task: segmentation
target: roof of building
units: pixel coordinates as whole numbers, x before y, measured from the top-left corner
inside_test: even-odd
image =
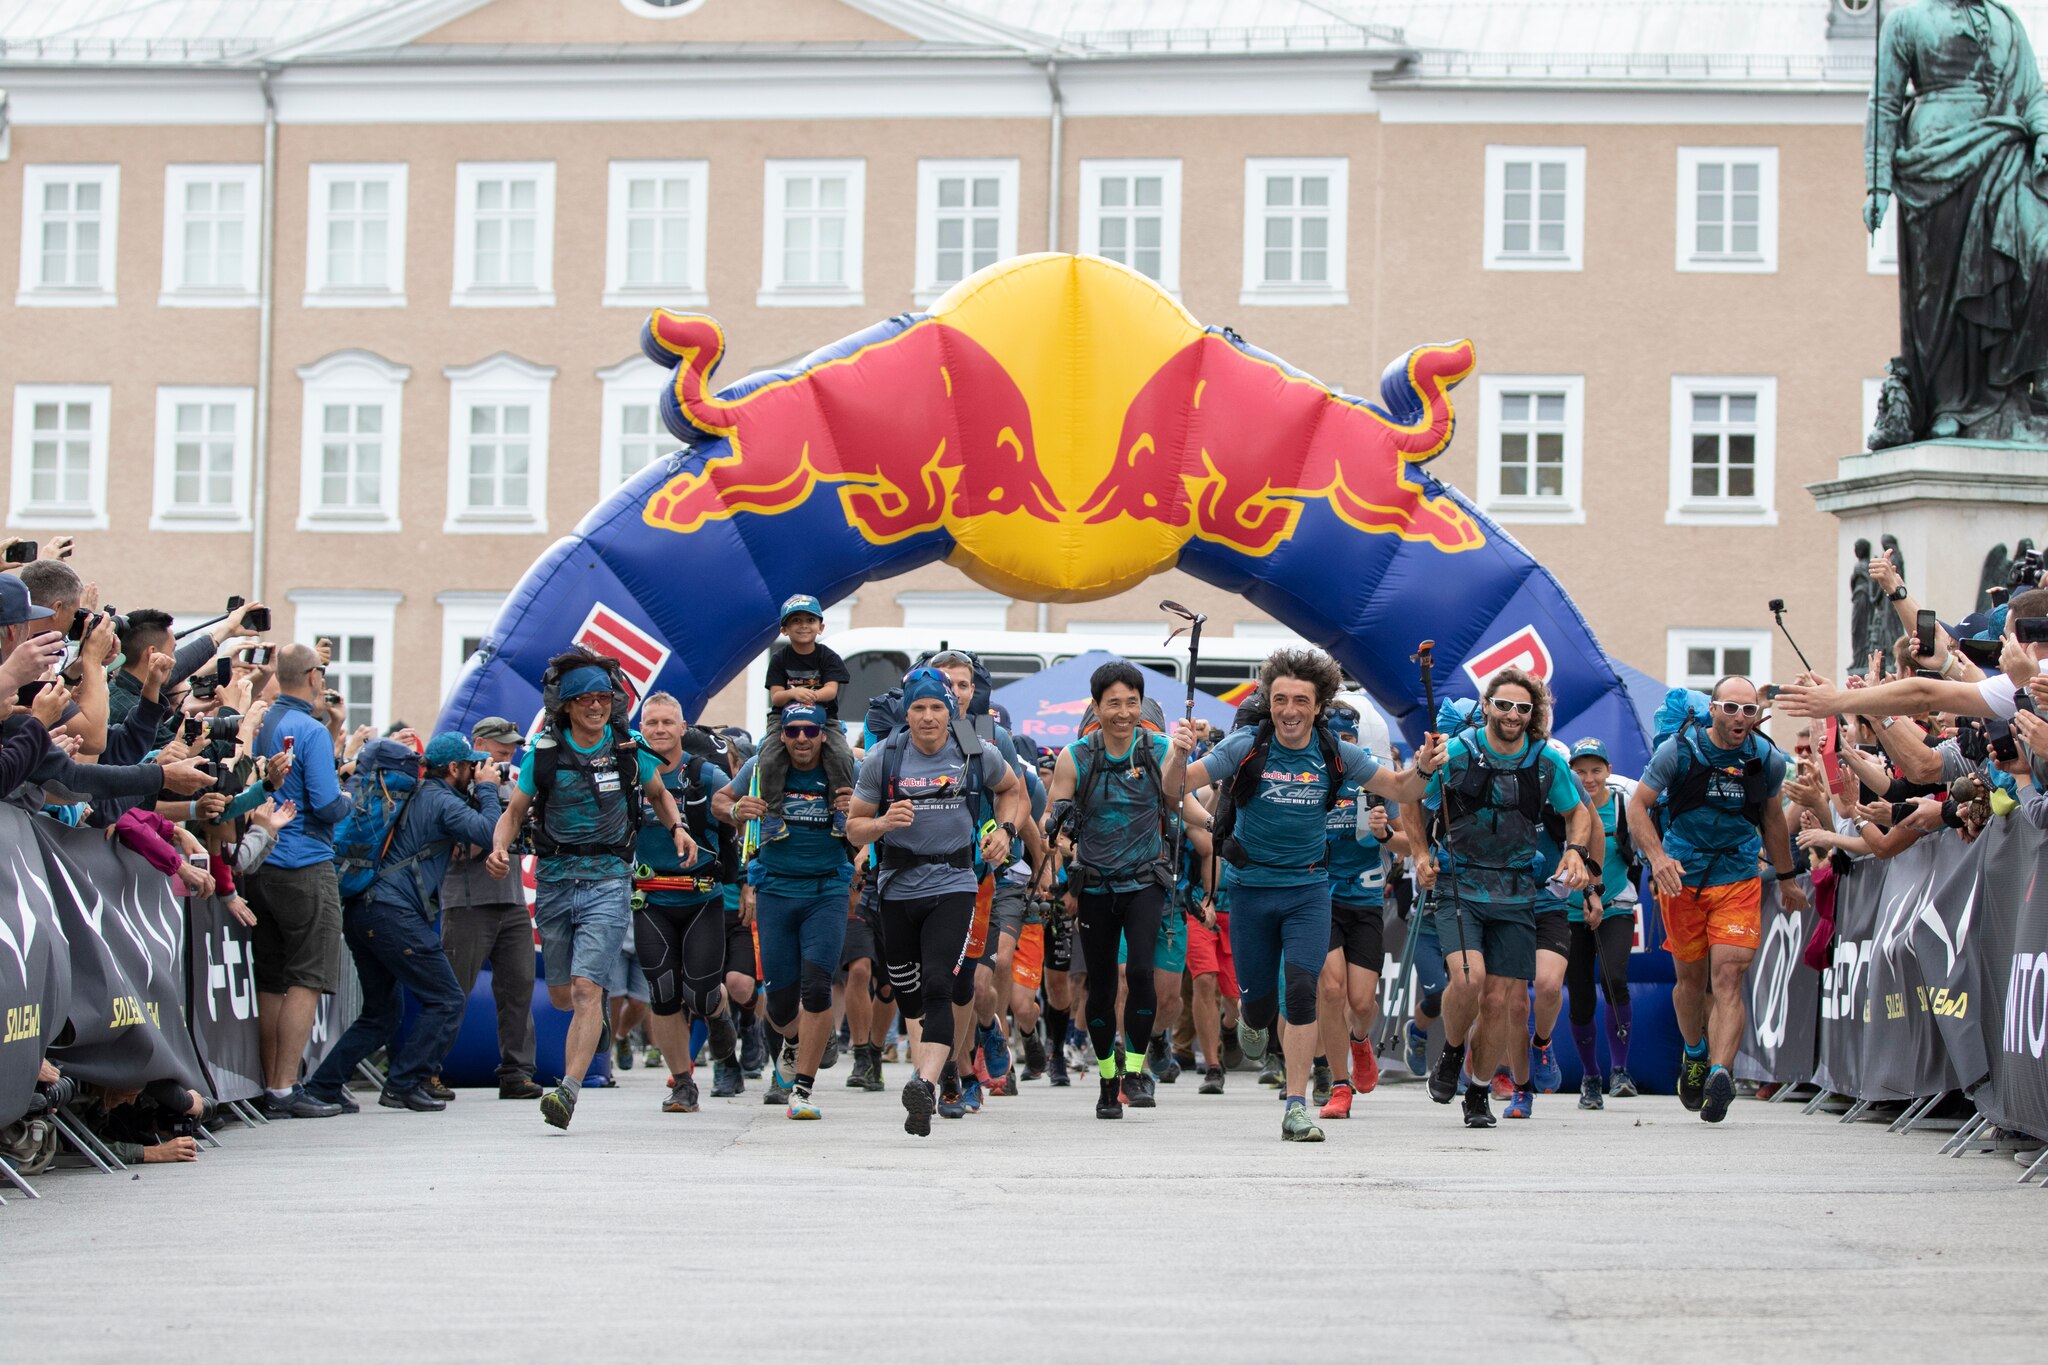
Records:
[[[1402,59],[1389,78],[1400,83],[1698,82],[1756,84],[1868,82],[1873,44],[1872,6],[1858,0],[843,0],[906,31],[903,43],[772,44],[781,55],[833,52],[868,56],[907,52],[977,55],[1028,52],[1075,60],[1316,52],[1374,54]],[[0,0],[0,61],[8,64],[218,66],[338,59],[481,60],[489,55],[452,45],[412,48],[414,40],[488,0]],[[636,45],[637,58],[738,56],[728,45]],[[569,42],[521,47],[517,54],[537,61],[589,59],[597,49]],[[2035,34],[2048,34],[2048,0],[2006,0]]]

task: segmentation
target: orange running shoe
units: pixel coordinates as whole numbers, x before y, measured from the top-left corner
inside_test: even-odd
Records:
[[[1379,1067],[1374,1046],[1371,1041],[1359,1041],[1353,1040],[1350,1044],[1351,1073],[1355,1090],[1359,1093],[1370,1093],[1376,1088],[1379,1078]]]
[[[1319,1109],[1319,1117],[1327,1119],[1349,1119],[1355,1090],[1349,1081],[1337,1081],[1334,1085],[1329,1100]]]
[[[1491,1082],[1491,1092],[1494,1097],[1504,1100],[1512,1100],[1516,1092],[1517,1088],[1510,1072],[1506,1067],[1501,1067],[1495,1072]]]

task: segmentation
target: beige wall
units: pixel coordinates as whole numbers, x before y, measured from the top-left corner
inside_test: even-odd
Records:
[[[655,18],[635,15],[613,0],[576,5],[573,41],[585,43],[724,43],[754,41],[910,41],[912,36],[835,0],[720,0],[683,16]],[[496,0],[420,38],[420,43],[530,43],[562,40],[562,10],[566,0]]]
[[[1081,160],[1175,155],[1183,160],[1182,299],[1202,322],[1223,323],[1319,377],[1368,394],[1388,360],[1422,341],[1472,335],[1483,371],[1582,374],[1586,376],[1585,526],[1514,526],[1512,532],[1559,575],[1616,656],[1661,674],[1666,625],[1766,627],[1766,598],[1785,596],[1817,665],[1832,663],[1835,532],[1802,491],[1856,441],[1860,379],[1879,372],[1891,336],[1895,280],[1867,275],[1855,215],[1860,191],[1857,129],[1843,127],[1386,125],[1351,116],[1067,120],[1061,246],[1079,243]],[[292,588],[400,591],[394,714],[419,722],[436,709],[442,659],[440,591],[509,589],[553,539],[568,532],[596,498],[601,370],[636,352],[639,310],[603,307],[607,160],[700,156],[710,160],[709,312],[723,321],[732,347],[724,377],[788,359],[912,305],[917,160],[1014,155],[1019,161],[1018,249],[1045,246],[1048,128],[1042,120],[833,121],[411,126],[286,124],[280,131],[268,597],[281,606]],[[119,309],[18,309],[1,289],[0,372],[12,383],[100,380],[113,384],[112,532],[82,537],[81,561],[119,603],[202,606],[247,583],[249,536],[147,534],[157,383],[254,383],[256,312],[156,308],[165,164],[260,159],[256,128],[17,128],[0,180],[0,239],[16,237],[23,165],[112,158],[122,163]],[[300,366],[352,347],[412,368],[404,393],[402,531],[396,534],[299,533]],[[448,385],[442,371],[502,351],[554,368],[547,534],[446,536]],[[1666,527],[1672,373],[1770,373],[1779,379],[1775,529]],[[1348,307],[1256,308],[1239,304],[1246,156],[1348,156]],[[863,307],[832,309],[758,308],[765,159],[860,155],[867,163]],[[456,164],[464,160],[553,160],[557,168],[553,308],[453,309]],[[405,309],[304,309],[308,166],[329,160],[409,163]],[[1780,270],[1768,276],[1682,274],[1672,269],[1677,146],[1758,143],[1780,147]],[[1534,142],[1587,146],[1585,271],[1513,274],[1479,269],[1485,145]],[[1211,611],[1219,632],[1256,615],[1243,600],[1170,573],[1101,603],[1048,608],[1053,630],[1075,619],[1150,619],[1168,594]],[[897,624],[896,592],[974,586],[948,568],[935,565],[861,591],[855,624]],[[1474,490],[1477,383],[1460,390],[1467,426],[1436,472]],[[521,26],[522,0],[500,0],[440,35],[478,41],[482,24]],[[608,22],[678,31],[730,8],[658,25],[598,4]],[[727,689],[712,717],[737,719],[737,689]],[[1011,609],[1013,629],[1035,625],[1034,605]],[[791,14],[839,7],[777,0]],[[0,269],[11,269],[17,244],[0,244]]]

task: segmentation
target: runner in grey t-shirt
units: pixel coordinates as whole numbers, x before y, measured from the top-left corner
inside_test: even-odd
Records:
[[[857,781],[845,832],[851,844],[876,844],[884,954],[895,999],[905,1019],[923,1019],[923,1031],[915,1052],[916,1073],[905,1087],[906,1132],[929,1135],[931,1114],[939,1107],[937,1086],[955,1037],[955,1008],[972,1005],[974,978],[963,966],[976,903],[976,815],[967,802],[967,751],[954,729],[955,705],[950,681],[936,669],[918,666],[905,677],[905,728],[869,749]],[[1019,825],[1030,818],[1030,800],[1024,784],[993,751],[968,734],[965,743],[979,751],[976,787],[993,798],[1001,826],[979,841],[981,856],[993,867],[1004,862]]]

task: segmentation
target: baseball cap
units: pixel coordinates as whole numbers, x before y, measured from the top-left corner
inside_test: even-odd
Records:
[[[814,704],[795,702],[785,706],[781,713],[782,724],[785,728],[792,724],[810,724],[822,728],[826,720],[824,709]]]
[[[489,756],[475,749],[469,739],[458,732],[448,732],[436,736],[427,746],[424,753],[424,762],[429,769],[442,770],[457,762],[478,761],[489,761]]]
[[[514,723],[504,717],[490,716],[475,723],[470,733],[473,740],[488,740],[513,745],[523,742],[525,736]]]
[[[818,598],[812,595],[801,594],[790,597],[782,605],[778,621],[785,622],[793,615],[806,613],[823,619],[823,608]]]
[[[610,693],[612,689],[610,676],[604,669],[593,665],[586,665],[571,669],[561,679],[558,690],[559,701],[567,702],[592,693]]]
[[[16,575],[0,575],[0,626],[14,625],[51,617],[53,613],[52,609],[33,605],[26,585]]]
[[[1588,737],[1575,742],[1570,751],[1570,758],[1574,761],[1581,757],[1594,757],[1611,764],[1608,751],[1603,741],[1595,737]]]

